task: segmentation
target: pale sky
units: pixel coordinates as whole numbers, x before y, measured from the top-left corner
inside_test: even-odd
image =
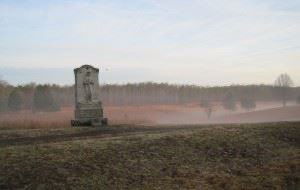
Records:
[[[300,0],[126,0],[11,0],[0,0],[0,74],[1,78],[13,84],[21,84],[29,82],[69,84],[74,83],[73,68],[86,64],[90,64],[100,69],[100,83],[119,83],[148,81],[204,85],[257,84],[272,84],[277,76],[281,73],[288,73],[296,85],[300,86]]]

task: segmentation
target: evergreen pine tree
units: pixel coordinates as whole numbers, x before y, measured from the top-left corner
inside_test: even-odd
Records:
[[[33,97],[33,111],[57,111],[60,109],[58,105],[54,100],[53,96],[48,85],[37,85]]]
[[[8,109],[11,111],[20,111],[22,106],[22,98],[19,91],[16,89],[15,89],[9,94],[8,101]]]

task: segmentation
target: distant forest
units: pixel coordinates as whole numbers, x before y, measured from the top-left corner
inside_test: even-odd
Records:
[[[281,91],[278,87],[270,85],[238,85],[214,87],[204,87],[193,85],[178,85],[163,83],[159,83],[145,82],[147,83],[126,84],[122,85],[118,84],[108,84],[100,86],[100,91],[101,99],[104,105],[122,106],[129,105],[165,104],[199,103],[204,100],[214,102],[223,100],[229,93],[234,101],[239,101],[244,98],[250,98],[255,101],[281,101],[282,98]],[[45,103],[52,105],[53,110],[59,109],[59,107],[70,106],[74,105],[74,86],[44,85],[39,85],[32,83],[20,86],[13,86],[1,80],[0,85],[0,111],[27,110],[37,108],[42,110]],[[286,101],[295,101],[299,100],[300,92],[300,87],[288,87],[288,93],[286,93]]]

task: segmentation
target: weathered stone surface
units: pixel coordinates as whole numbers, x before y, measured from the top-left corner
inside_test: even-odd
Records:
[[[107,119],[103,119],[103,113],[102,104],[99,98],[99,81],[98,77],[99,73],[99,69],[93,67],[89,65],[84,65],[79,68],[74,69],[75,79],[75,119],[71,121],[72,126],[89,125],[101,125],[107,123]]]

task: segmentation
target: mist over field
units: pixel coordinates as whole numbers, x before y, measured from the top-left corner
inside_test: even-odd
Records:
[[[244,86],[240,85],[220,87],[204,87],[189,85],[174,85],[163,83],[152,83],[141,83],[121,85],[101,85],[100,92],[100,98],[104,106],[104,115],[109,119],[111,124],[141,124],[145,125],[154,124],[191,124],[224,123],[249,123],[287,121],[295,121],[299,120],[299,103],[300,87],[284,87],[287,94],[283,96],[281,87],[265,85],[250,85]],[[29,84],[21,86],[12,86],[2,81],[1,90],[1,112],[0,116],[2,125],[12,122],[15,123],[45,123],[61,123],[63,127],[68,127],[73,115],[75,102],[74,97],[74,86],[68,86]],[[43,93],[48,94],[48,98],[44,95],[39,100],[37,88],[45,89]],[[39,111],[34,107],[45,104]]]

